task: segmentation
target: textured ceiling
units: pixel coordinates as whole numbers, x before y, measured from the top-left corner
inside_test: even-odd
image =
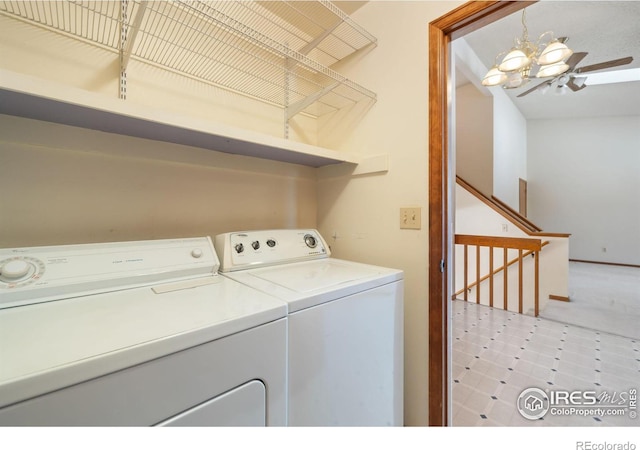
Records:
[[[640,68],[640,1],[547,1],[543,0],[526,8],[526,22],[530,41],[535,41],[545,31],[552,31],[556,37],[568,36],[567,45],[576,52],[589,52],[578,67],[630,56],[634,58],[633,63],[614,69]],[[561,117],[590,117],[624,115],[640,115],[640,80],[631,82],[590,86],[578,92],[568,92],[560,97],[550,90],[543,95],[539,90],[521,98],[515,97],[542,81],[534,79],[525,87],[506,91],[526,118],[531,119]],[[463,37],[488,69],[492,66],[497,54],[513,46],[514,38],[522,36],[522,10]],[[498,86],[489,89],[503,89]]]

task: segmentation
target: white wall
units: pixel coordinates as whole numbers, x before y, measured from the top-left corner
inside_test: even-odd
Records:
[[[510,206],[517,211],[519,207],[519,178],[527,180],[527,121],[509,98],[502,92],[500,87],[493,87],[492,91],[500,90],[500,95],[494,95],[494,125],[493,129],[494,143],[494,153],[493,157],[494,169],[494,178],[493,195]]]
[[[378,47],[341,65],[339,71],[378,93],[378,101],[346,135],[322,134],[324,141],[337,142],[339,147],[369,155],[389,153],[389,173],[351,177],[342,167],[326,167],[319,172],[318,193],[318,223],[321,233],[328,237],[335,256],[398,268],[405,271],[405,423],[409,425],[427,425],[428,412],[428,224],[428,23],[463,2],[391,1],[374,1],[357,11],[353,18],[378,38]],[[422,207],[422,230],[399,230],[399,209],[402,205]]]
[[[0,191],[8,194],[0,196],[0,248],[212,235],[233,230],[264,228],[311,227],[316,226],[316,170],[307,167],[215,152],[196,148],[117,135],[10,116],[0,115]]]
[[[464,173],[457,173],[464,178],[469,178],[467,164],[477,164],[477,170],[490,170],[492,186],[485,187],[487,181],[479,175],[474,176],[482,186],[476,186],[472,180],[466,180],[486,195],[495,196],[516,210],[519,210],[519,178],[527,180],[527,121],[501,87],[484,87],[479,83],[488,70],[469,47],[463,37],[453,42],[456,69],[461,71],[470,80],[480,94],[492,99],[492,108],[484,107],[486,114],[492,113],[491,121],[485,117],[478,117],[479,125],[470,130],[458,128],[460,124],[456,123],[456,152],[462,152],[456,155],[456,163],[460,165]],[[474,143],[474,138],[477,143],[477,151],[484,159],[484,163],[478,163],[468,143]],[[464,86],[456,90],[456,96],[468,97],[471,87]],[[493,144],[493,154],[485,154],[483,149],[490,140]],[[468,108],[473,105],[459,103],[456,98],[456,107]],[[456,120],[459,116],[464,119],[467,113],[456,111]],[[493,164],[491,169],[486,168],[486,164]],[[466,131],[474,132],[470,137]]]
[[[493,195],[494,178],[493,174],[494,156],[494,146],[492,130],[494,118],[493,105],[493,97],[482,94],[473,84],[469,83],[456,89],[455,118],[456,140],[455,150],[456,156],[456,174],[488,197]]]
[[[575,259],[640,265],[640,117],[636,116],[591,118],[560,120],[529,120],[528,157],[529,217],[543,229],[571,233],[571,245],[570,258]]]

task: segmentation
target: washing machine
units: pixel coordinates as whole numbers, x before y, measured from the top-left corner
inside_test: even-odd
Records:
[[[264,230],[225,233],[215,237],[214,244],[221,261],[221,275],[283,300],[288,304],[288,425],[293,426],[397,426],[403,423],[403,271],[332,258],[330,248],[316,229]]]
[[[285,303],[218,274],[219,261],[209,237],[4,249],[0,250],[0,426],[257,426],[286,424],[286,351],[287,307]]]

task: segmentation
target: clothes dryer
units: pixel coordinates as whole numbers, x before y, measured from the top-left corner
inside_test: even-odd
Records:
[[[292,426],[378,426],[403,425],[403,271],[332,258],[330,249],[316,229],[301,230],[265,230],[224,233],[215,237],[214,243],[221,260],[221,272],[224,276],[285,301],[288,306],[288,424]]]
[[[198,425],[286,425],[286,304],[217,274],[219,263],[210,238],[197,238],[4,249],[0,253],[0,425],[9,426],[89,426]]]

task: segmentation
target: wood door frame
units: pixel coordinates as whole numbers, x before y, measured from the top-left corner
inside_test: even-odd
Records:
[[[448,303],[451,296],[448,282],[450,267],[449,248],[450,244],[449,227],[449,191],[456,178],[449,175],[450,166],[448,144],[449,108],[449,73],[450,65],[449,44],[453,40],[530,5],[536,1],[470,1],[429,23],[428,33],[429,41],[429,177],[429,267],[428,271],[429,289],[429,346],[428,368],[429,386],[428,422],[430,426],[449,426],[448,357]]]
[[[519,178],[519,200],[518,213],[524,217],[527,217],[528,213],[527,208],[527,202],[528,194],[527,192],[528,188],[528,184],[526,180]]]

